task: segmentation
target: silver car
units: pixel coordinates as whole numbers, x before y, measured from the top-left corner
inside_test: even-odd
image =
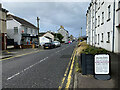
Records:
[[[60,47],[61,45],[62,44],[58,41],[53,41],[53,43],[55,46],[56,47]]]

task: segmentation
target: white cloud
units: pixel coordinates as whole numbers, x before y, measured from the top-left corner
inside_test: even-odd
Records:
[[[29,2],[20,2],[22,3],[14,2],[3,2],[3,7],[7,9],[11,13],[12,13],[17,16],[21,17],[31,22],[36,25],[36,18],[37,16],[40,17],[40,30],[43,31],[47,30],[51,30],[55,31],[58,30],[60,25],[63,25],[69,32],[75,36],[78,36],[80,31],[80,29],[82,26],[84,30],[84,34],[85,36],[86,20],[86,12],[89,5],[89,2],[85,3],[86,2],[68,2],[63,3],[63,2],[33,2],[35,3]]]

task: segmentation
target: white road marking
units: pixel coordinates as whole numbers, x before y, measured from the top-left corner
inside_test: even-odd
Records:
[[[27,70],[28,70],[34,66],[44,61],[50,57],[47,57],[34,64],[28,67],[17,73],[6,79],[9,80],[10,80],[15,77],[19,75]],[[64,48],[63,49],[56,52],[57,53],[64,50],[69,47],[71,46],[66,46],[68,47]],[[53,53],[52,55],[54,55]]]
[[[46,60],[47,59],[49,58],[47,57],[34,64],[28,67],[17,73],[6,79],[9,80],[13,78],[26,71],[27,70],[28,70],[34,66]]]
[[[21,73],[16,73],[16,74],[8,78],[7,80],[9,80],[20,74]]]

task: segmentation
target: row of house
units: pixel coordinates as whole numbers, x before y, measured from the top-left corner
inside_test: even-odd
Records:
[[[7,15],[8,11],[5,9],[3,9],[1,3],[0,5],[0,37],[2,44],[3,45],[1,45],[3,50],[6,50],[8,45],[12,45],[16,46],[21,47],[21,45],[26,45],[34,43],[39,41],[39,44],[42,45],[47,42],[51,42],[54,41],[55,36],[54,35],[55,33],[48,31],[49,32],[44,32],[38,33],[38,28],[34,25],[24,19],[21,18],[14,15],[8,14]],[[58,33],[60,33],[64,38],[61,40],[64,42],[68,42],[69,38],[69,34],[67,30],[66,31],[62,25],[61,24],[59,31],[58,29]]]
[[[39,33],[39,41],[40,45],[42,45],[47,42],[51,42],[55,40],[59,40],[58,39],[55,35],[56,33],[54,32],[49,31],[45,32]],[[70,37],[69,39],[69,32],[67,30],[66,31],[62,25],[61,25],[59,29],[57,30],[57,34],[58,33],[62,35],[63,37],[62,42],[66,42],[65,43],[69,41]]]
[[[116,53],[120,53],[120,46],[119,48],[120,44],[120,0],[112,0],[108,2],[107,0],[91,0],[91,2],[88,8],[86,16],[87,20],[86,30],[87,42],[89,44],[94,46],[103,48],[109,51],[115,52]]]

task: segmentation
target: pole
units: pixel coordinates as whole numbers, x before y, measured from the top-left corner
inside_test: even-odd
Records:
[[[114,39],[115,27],[115,0],[114,0],[113,13],[113,37],[112,48],[112,52],[114,52]]]
[[[40,21],[39,17],[37,17],[37,21],[38,33],[38,45],[40,45],[39,40],[39,19]]]
[[[81,39],[82,37],[82,26],[81,28]]]

